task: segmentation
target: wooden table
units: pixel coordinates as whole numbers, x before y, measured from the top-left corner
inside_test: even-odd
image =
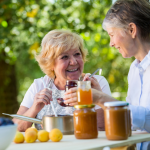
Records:
[[[38,140],[34,143],[27,143],[25,142],[21,144],[16,144],[12,142],[10,146],[6,149],[9,150],[79,150],[83,149],[90,150],[101,150],[105,147],[107,146],[112,148],[115,147],[130,145],[146,141],[150,141],[150,134],[145,132],[133,132],[131,138],[130,136],[127,140],[115,141],[110,141],[106,139],[105,132],[103,131],[99,131],[98,138],[96,139],[81,140],[77,140],[74,135],[64,135],[62,140],[59,142],[54,142],[50,141],[46,142],[39,142]]]

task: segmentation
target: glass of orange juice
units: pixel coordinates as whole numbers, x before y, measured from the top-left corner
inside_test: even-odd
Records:
[[[78,101],[78,105],[88,105],[92,104],[93,101],[92,96],[91,85],[91,81],[78,81],[77,85],[78,84],[77,88],[78,87],[77,93]]]

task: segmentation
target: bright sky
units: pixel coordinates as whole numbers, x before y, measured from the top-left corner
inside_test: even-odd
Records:
[[[116,2],[116,0],[112,0],[112,4]]]

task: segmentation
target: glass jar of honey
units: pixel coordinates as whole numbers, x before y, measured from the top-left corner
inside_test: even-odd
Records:
[[[105,108],[104,112],[105,128],[106,136],[108,140],[126,140],[128,138],[129,134],[129,118],[128,103],[119,101],[115,101],[117,102],[105,102],[104,104]]]
[[[88,105],[92,104],[93,101],[91,87],[91,81],[78,81],[78,86],[76,87],[78,87],[77,91],[78,105]]]
[[[96,106],[92,104],[93,105],[77,105],[73,106],[77,109],[74,112],[74,133],[76,138],[79,139],[90,139],[97,138],[98,134],[97,123],[97,115],[94,109],[92,109]]]

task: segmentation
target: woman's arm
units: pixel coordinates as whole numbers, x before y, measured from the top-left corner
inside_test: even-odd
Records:
[[[103,92],[92,88],[93,104],[99,105],[101,108],[105,109],[104,103],[106,102],[117,101],[117,100],[110,96],[104,93]],[[72,88],[65,92],[65,94],[64,98],[65,102],[63,103],[67,104],[73,101],[77,101],[77,87],[73,87],[75,88]]]
[[[106,94],[101,91],[95,90],[97,89],[92,89],[93,101],[94,104],[98,105],[103,109],[105,109],[104,103],[106,102],[119,101],[110,96]]]
[[[35,118],[38,113],[39,112],[40,112],[43,107],[48,104],[50,104],[50,101],[52,101],[52,91],[50,91],[50,90],[46,88],[42,90],[35,95],[33,104],[32,105],[30,108],[28,108],[24,106],[20,106],[19,110],[18,110],[17,114],[22,115],[29,117]],[[32,125],[32,123],[30,122],[17,119],[13,119],[14,123],[17,123],[18,125],[18,130],[23,132],[24,131]]]
[[[29,117],[35,118],[37,114],[33,112],[35,111],[32,110],[32,106],[31,108],[28,108],[24,106],[20,106],[20,107],[17,113],[19,115],[21,115]],[[31,127],[32,123],[30,122],[17,119],[14,118],[13,121],[14,123],[18,124],[18,131],[23,132],[28,128]]]
[[[130,111],[131,109],[132,119],[132,130],[138,130],[136,129],[147,130],[145,131],[150,132],[150,110],[147,108],[141,106],[129,105]]]

